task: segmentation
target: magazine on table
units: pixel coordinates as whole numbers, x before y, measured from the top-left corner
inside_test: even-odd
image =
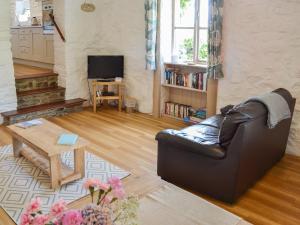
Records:
[[[29,121],[28,121],[17,123],[16,126],[21,128],[26,129],[31,127],[36,126],[43,124],[43,122],[41,120],[37,119]]]
[[[74,134],[69,134],[65,133],[60,135],[57,143],[60,145],[71,145],[69,146],[76,144],[78,137],[78,135]]]

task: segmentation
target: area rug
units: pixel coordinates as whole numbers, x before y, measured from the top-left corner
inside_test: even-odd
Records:
[[[23,210],[28,203],[33,198],[40,197],[42,200],[42,208],[45,213],[54,202],[62,198],[69,203],[88,195],[88,191],[83,188],[83,183],[85,179],[83,179],[67,184],[55,190],[50,188],[50,180],[49,176],[36,167],[23,157],[17,158],[13,157],[13,148],[11,144],[6,146],[0,147],[0,205],[16,223],[18,223]],[[85,159],[86,171],[85,178],[98,178],[105,182],[109,178],[113,176],[119,177],[121,179],[130,175],[130,173],[90,153],[86,152],[85,155]],[[66,164],[73,168],[73,153],[69,152],[62,155],[62,161]]]
[[[140,200],[139,215],[139,224],[146,225],[185,225],[252,225],[239,217],[209,202],[204,199],[182,189],[168,183],[168,184],[149,194]]]

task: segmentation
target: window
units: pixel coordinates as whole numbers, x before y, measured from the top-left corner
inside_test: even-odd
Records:
[[[30,18],[31,18],[30,7],[30,1],[28,0],[20,0],[16,1],[16,11],[15,9],[16,17],[17,21],[21,24],[29,24],[31,23]]]
[[[193,63],[206,62],[207,60],[208,50],[208,0],[172,0],[172,18],[173,16],[172,25],[172,56],[176,57],[181,62],[195,62]]]

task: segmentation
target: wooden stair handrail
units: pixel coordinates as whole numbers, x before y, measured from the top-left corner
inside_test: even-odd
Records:
[[[49,15],[51,19],[59,34],[63,42],[67,41],[65,39],[65,38],[60,29],[56,22],[53,14],[49,14]]]

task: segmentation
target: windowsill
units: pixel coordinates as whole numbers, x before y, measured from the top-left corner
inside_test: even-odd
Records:
[[[187,63],[181,62],[183,63],[179,62],[181,63],[168,62],[163,63],[166,65],[175,66],[187,67],[192,68],[200,68],[207,69],[208,67],[207,63],[195,64],[197,63]]]

